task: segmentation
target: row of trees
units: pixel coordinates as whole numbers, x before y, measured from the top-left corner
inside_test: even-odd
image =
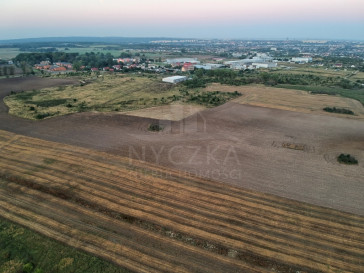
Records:
[[[13,75],[15,74],[15,67],[13,66],[0,66],[0,76],[4,76]]]
[[[14,62],[19,66],[25,63],[32,66],[39,63],[43,61],[49,61],[52,63],[59,61],[72,63],[75,69],[79,70],[81,66],[92,67],[110,67],[116,64],[113,55],[110,53],[96,53],[92,52],[83,54],[81,55],[77,53],[53,52],[49,52],[47,53],[22,53],[15,57]],[[129,58],[133,56],[130,53],[126,52],[122,52],[120,56],[122,58]],[[145,56],[141,56],[141,58],[145,58]]]
[[[14,62],[17,64],[25,63],[30,65],[32,66],[35,64],[39,64],[40,62],[48,60],[52,63],[57,61],[64,62],[68,62],[72,63],[76,60],[79,55],[78,53],[74,53],[54,52],[50,52],[48,53],[23,53],[19,54],[14,58]]]

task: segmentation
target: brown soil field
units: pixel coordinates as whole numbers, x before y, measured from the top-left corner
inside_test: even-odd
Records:
[[[101,257],[136,272],[359,272],[364,272],[364,217],[244,189],[192,176],[187,177],[179,171],[79,147],[56,143],[0,131],[0,216],[59,241]]]
[[[255,86],[229,86],[213,83],[205,89],[208,91],[219,91],[232,92],[236,91],[240,92],[244,95],[234,100],[234,101],[238,103],[256,106],[273,108],[278,109],[301,112],[327,115],[358,119],[364,119],[364,107],[359,101],[352,99],[337,96],[312,94],[305,91],[268,87],[259,85]],[[356,115],[346,115],[323,112],[324,107],[333,107],[349,109],[353,111]]]
[[[165,120],[178,121],[184,119],[207,108],[197,105],[192,105],[177,103],[173,103],[173,104],[162,106],[155,107],[144,109],[126,112],[124,114],[132,116],[143,117],[161,120]]]
[[[244,188],[272,194],[317,205],[357,214],[364,215],[364,189],[363,185],[364,169],[364,121],[324,115],[316,115],[240,104],[231,102],[213,109],[207,109],[180,121],[159,120],[109,113],[81,113],[38,121],[26,120],[8,115],[2,101],[0,107],[0,129],[32,137],[94,149],[112,154],[133,158],[182,171],[187,175],[196,175],[228,184]],[[359,160],[358,166],[348,166],[337,163],[337,158],[342,153],[351,154]],[[165,129],[158,133],[148,131],[149,124],[157,122],[161,123]],[[8,85],[8,90],[1,88],[0,96],[14,89],[14,85]],[[304,149],[289,149],[282,146],[288,143]],[[29,86],[34,79],[28,78]]]

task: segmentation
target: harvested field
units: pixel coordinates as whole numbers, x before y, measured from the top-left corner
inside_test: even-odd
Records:
[[[275,88],[263,86],[227,86],[213,83],[205,89],[208,91],[223,91],[232,92],[236,91],[240,92],[244,95],[234,100],[234,101],[242,104],[286,110],[307,113],[322,114],[334,116],[340,116],[340,114],[328,113],[322,110],[326,107],[332,107],[348,109],[352,110],[356,116],[344,115],[348,118],[364,119],[364,107],[360,102],[353,99],[346,98],[337,96],[312,94],[308,92],[304,91],[289,89]]]
[[[207,109],[180,121],[159,120],[123,115],[116,113],[82,113],[37,121],[27,120],[8,115],[0,102],[0,129],[24,135],[62,143],[74,145],[132,158],[179,170],[187,174],[192,174],[236,186],[280,196],[317,205],[357,214],[364,215],[364,189],[363,185],[364,169],[364,124],[362,120],[335,117],[326,115],[316,115],[262,107],[258,107],[230,102],[224,105],[211,109]],[[348,166],[338,163],[337,158],[342,153],[352,155],[360,161],[358,165]],[[287,149],[281,146],[285,143],[304,145],[304,150]],[[153,123],[158,123],[165,129],[161,132],[152,132],[147,129]],[[1,93],[12,90],[10,85],[8,90],[1,89]]]
[[[78,147],[44,141],[0,131],[0,210],[1,216],[57,240],[109,260],[121,266],[136,272],[364,272],[364,217],[268,195],[194,177],[185,177],[181,172],[146,163]]]

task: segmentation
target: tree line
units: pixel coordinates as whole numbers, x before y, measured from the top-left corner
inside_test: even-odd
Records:
[[[289,85],[312,86],[327,86],[329,87],[334,86],[346,89],[358,89],[362,87],[360,82],[351,81],[343,78],[319,76],[311,74],[293,74],[273,72],[249,71],[251,70],[241,71],[236,71],[229,69],[221,69],[211,70],[195,69],[192,80],[184,82],[185,86],[189,88],[197,88],[204,87],[209,83],[216,83],[239,86],[250,84],[263,84],[271,86],[280,85]]]

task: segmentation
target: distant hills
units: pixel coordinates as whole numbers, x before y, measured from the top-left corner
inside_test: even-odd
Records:
[[[150,38],[152,37],[44,37],[42,38],[30,38],[18,39],[4,40],[0,40],[0,44],[10,44],[33,43],[56,42],[67,42],[74,43],[78,42],[87,43],[112,43],[116,44],[139,43],[146,43],[157,40],[189,40],[185,38],[174,38],[156,37]]]

